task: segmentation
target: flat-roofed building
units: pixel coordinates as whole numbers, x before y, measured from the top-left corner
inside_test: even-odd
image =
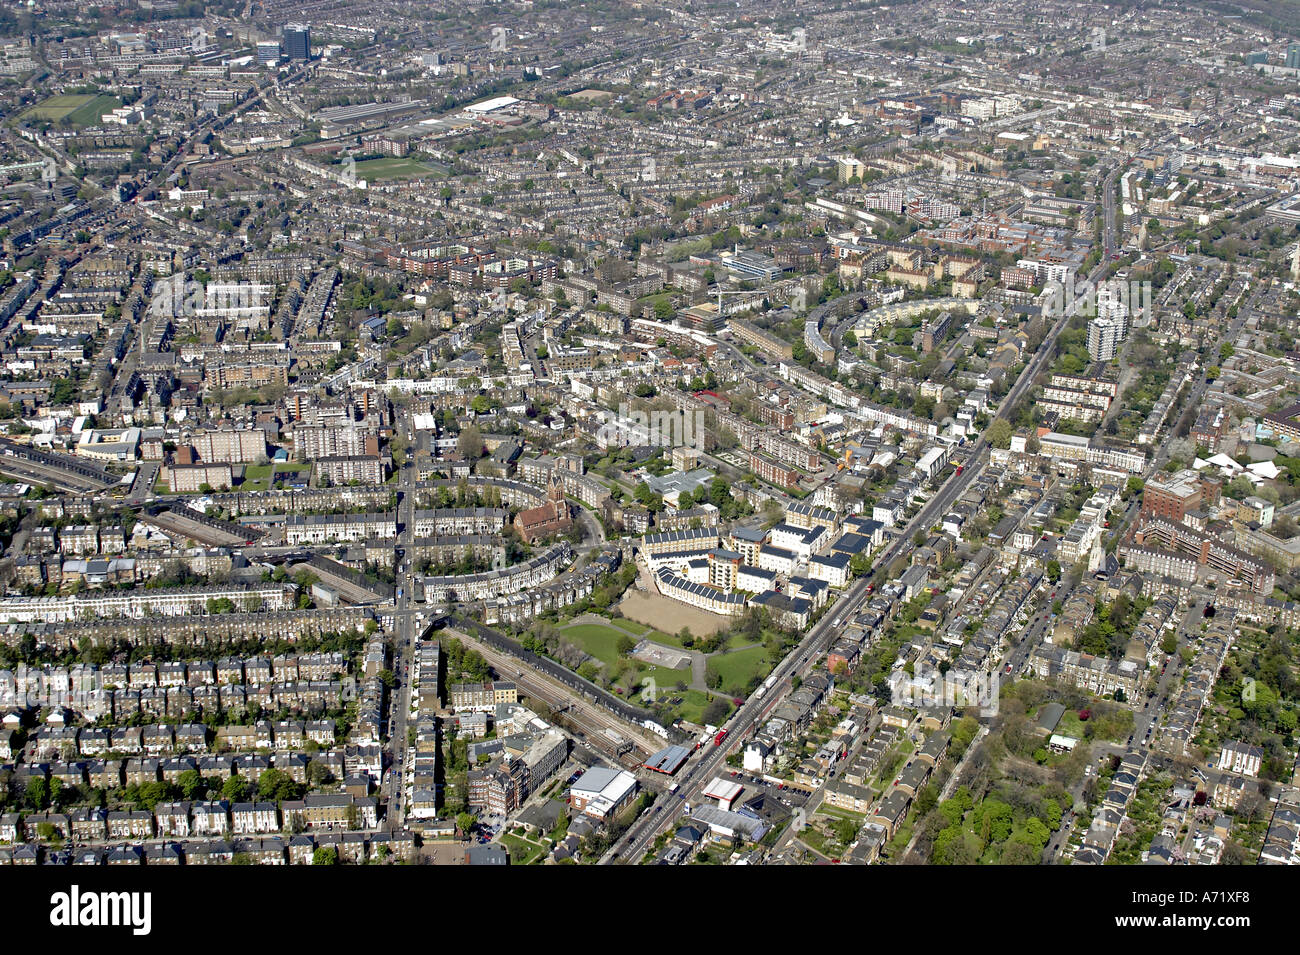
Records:
[[[569,788],[568,803],[573,810],[599,820],[611,818],[630,803],[638,788],[638,782],[635,776],[628,772],[606,767],[592,767]]]

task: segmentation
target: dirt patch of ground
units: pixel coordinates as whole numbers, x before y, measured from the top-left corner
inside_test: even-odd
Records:
[[[419,864],[438,865],[459,865],[464,864],[464,852],[472,844],[468,842],[434,842],[425,844],[420,851]]]
[[[729,618],[707,612],[660,595],[630,589],[618,606],[624,616],[637,622],[670,634],[677,633],[683,627],[688,627],[694,636],[708,636],[726,627],[730,622]]]

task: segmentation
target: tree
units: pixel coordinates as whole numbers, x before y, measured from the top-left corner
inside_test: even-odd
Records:
[[[722,677],[713,660],[708,660],[706,664],[706,670],[705,679],[706,685],[713,689],[720,688],[722,681]]]
[[[634,491],[634,499],[653,513],[660,513],[664,508],[664,503],[662,495],[652,491],[648,484],[641,482]]]
[[[312,860],[312,865],[338,865],[339,863],[337,848],[332,846],[325,846],[314,849]]]
[[[471,425],[461,432],[457,442],[457,450],[467,459],[473,461],[481,457],[484,449],[484,444],[481,433],[477,427]]]
[[[206,786],[200,774],[195,770],[185,770],[176,778],[184,800],[194,800],[206,791]]]
[[[716,697],[704,708],[701,718],[706,725],[721,725],[731,710],[724,697]]]
[[[989,444],[995,447],[1004,449],[1010,447],[1010,441],[1013,431],[1010,423],[1003,419],[996,419],[989,427],[986,434]]]
[[[65,378],[56,380],[50,389],[50,404],[55,405],[62,405],[71,403],[75,399],[77,390],[76,381]]]
[[[258,778],[258,795],[261,800],[280,802],[299,798],[302,793],[301,786],[297,783],[285,772],[278,769],[272,768],[263,772]]]
[[[327,764],[318,759],[311,759],[308,763],[306,772],[308,781],[311,785],[316,786],[331,783],[334,779],[333,774]]]
[[[1239,500],[1251,495],[1254,493],[1254,486],[1250,480],[1243,475],[1239,475],[1232,480],[1222,492],[1227,496]]]
[[[477,818],[473,814],[466,812],[461,812],[456,817],[456,826],[458,831],[467,837],[472,831],[477,823]]]
[[[230,802],[237,802],[243,800],[247,791],[247,781],[238,775],[234,775],[225,780],[221,788],[221,792],[222,798]]]
[[[26,800],[31,807],[38,810],[45,808],[48,797],[48,788],[45,778],[34,776],[28,779],[26,790]]]
[[[869,557],[863,553],[858,553],[851,556],[850,561],[850,571],[854,577],[860,577],[870,572],[871,567]]]

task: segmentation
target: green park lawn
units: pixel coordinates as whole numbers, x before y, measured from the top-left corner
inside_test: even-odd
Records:
[[[1080,739],[1084,738],[1086,731],[1085,724],[1074,711],[1066,710],[1053,732],[1060,735]]]
[[[526,854],[518,862],[514,862],[515,852],[511,852],[513,863],[520,865],[530,865],[543,858],[548,850],[546,846],[533,841],[511,833],[507,833],[500,836],[500,840],[509,850],[522,849]]]
[[[620,629],[634,637],[639,637],[646,628],[642,625],[623,618],[605,618],[610,626]]]
[[[670,691],[669,696],[682,698],[683,702],[675,707],[674,711],[679,717],[692,723],[701,724],[703,720],[703,712],[709,703],[708,696],[703,692],[692,689],[680,692]],[[728,707],[728,712],[735,709],[729,698],[723,697]]]
[[[580,624],[560,630],[562,637],[571,641],[580,647],[591,656],[608,665],[614,664],[621,657],[616,647],[619,639],[625,637],[633,639],[630,634],[616,627],[597,624]]]
[[[720,691],[736,696],[746,695],[748,682],[755,676],[764,677],[772,668],[766,649],[762,645],[710,657],[709,663],[722,677]]]
[[[240,490],[247,491],[261,491],[269,488],[275,467],[272,463],[265,465],[246,465],[244,475],[244,482]]]

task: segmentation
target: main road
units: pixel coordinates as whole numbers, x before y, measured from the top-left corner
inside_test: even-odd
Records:
[[[392,612],[394,624],[392,670],[398,680],[391,693],[389,746],[391,762],[381,787],[381,795],[388,796],[388,817],[392,828],[398,828],[404,818],[403,798],[407,793],[407,773],[413,770],[407,729],[412,707],[411,667],[414,661],[414,648],[424,629],[423,614],[416,612],[414,588],[416,581],[410,547],[414,540],[416,472],[410,456],[401,465],[397,482],[401,497],[398,506],[398,534],[395,567],[396,593]],[[398,429],[409,427],[409,410],[403,407],[399,409]]]

